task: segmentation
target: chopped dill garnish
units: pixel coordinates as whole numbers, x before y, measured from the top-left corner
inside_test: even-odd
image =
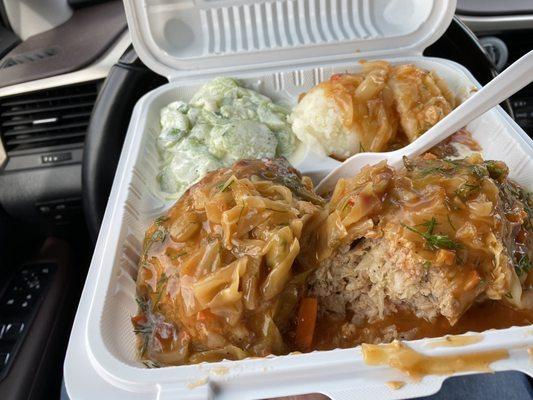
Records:
[[[473,174],[476,178],[480,179],[486,176],[487,176],[487,172],[484,168],[479,165],[473,165],[471,168]]]
[[[134,328],[134,333],[137,334],[151,334],[153,330],[151,326],[142,326]]]
[[[159,217],[154,220],[156,221],[154,221],[157,226],[159,226],[164,222],[168,220],[168,217],[163,215],[164,216],[159,216]]]
[[[148,349],[149,343],[151,338],[151,334],[143,334],[143,340],[142,345],[140,351],[141,356],[144,356],[146,352]]]
[[[184,251],[185,252],[180,252],[182,253],[168,255],[168,257],[172,260],[176,261],[177,260],[181,257],[188,254],[188,252]]]
[[[456,229],[452,222],[449,213],[447,216],[447,220],[449,224],[454,231],[456,231]]]
[[[147,240],[142,253],[141,260],[145,260],[151,247],[154,242],[164,242],[166,238],[167,234],[166,228],[156,223],[159,226],[157,230],[153,232],[151,237]]]
[[[166,236],[166,231],[163,229],[157,229],[152,235],[150,240],[153,242],[162,242],[165,240]]]
[[[141,362],[146,366],[146,368],[152,369],[155,368],[161,368],[161,364],[158,363],[154,361],[150,361],[146,360]]]
[[[415,228],[402,223],[405,228],[419,235],[425,239],[427,245],[431,250],[442,249],[455,250],[459,248],[459,244],[451,239],[447,235],[434,234],[434,230],[437,223],[436,219],[434,217],[429,220],[419,225],[427,227],[427,232],[422,232]]]
[[[348,197],[344,204],[343,205],[341,209],[341,211],[343,211],[349,206],[353,206],[354,204],[354,199],[353,201],[352,197]]]
[[[526,230],[533,230],[532,222],[533,218],[533,193],[526,190],[516,185],[516,190],[518,194],[516,197],[523,203],[524,209],[527,213],[527,217],[524,222],[523,225]]]
[[[237,179],[233,174],[226,182],[218,186],[220,192],[223,192],[230,188],[231,186]]]
[[[244,200],[242,203],[240,212],[236,223],[237,227],[238,227],[241,218],[244,210],[245,209]]]
[[[164,273],[162,273],[160,278],[156,286],[156,291],[157,295],[156,299],[154,303],[154,308],[158,306],[164,291],[164,289],[168,280],[168,276]]]
[[[449,175],[455,173],[457,169],[458,165],[451,161],[447,160],[440,161],[434,161],[430,163],[427,167],[420,169],[419,173],[422,178],[433,173],[437,173],[445,175]]]
[[[515,270],[518,276],[529,273],[529,272],[533,266],[527,254],[522,254],[522,255],[515,266]]]
[[[412,162],[405,156],[402,157],[404,168],[408,171],[412,171],[414,170],[414,166]]]
[[[153,332],[153,327],[150,325],[148,325],[137,323],[132,319],[132,322],[134,326],[134,333],[142,335],[142,344],[140,350],[141,356],[144,356],[148,348]],[[150,301],[148,298],[140,297],[136,297],[136,301],[142,314],[148,314],[150,310]]]
[[[425,260],[423,264],[424,268],[429,269],[432,265],[432,264],[429,260]]]
[[[468,200],[468,198],[479,191],[481,186],[478,184],[464,183],[464,184],[459,187],[459,188],[454,191],[455,195],[464,201]]]
[[[150,300],[146,298],[142,297],[136,297],[136,299],[135,300],[139,308],[143,313],[147,313],[149,309],[150,304]]]
[[[426,221],[419,225],[424,226],[427,228],[427,232],[429,235],[433,234],[435,227],[437,224],[437,222],[435,218],[433,216],[431,219]]]
[[[490,177],[496,180],[496,181],[500,181],[507,177],[508,173],[508,168],[504,162],[498,161],[489,160],[484,162],[485,167],[486,167]]]

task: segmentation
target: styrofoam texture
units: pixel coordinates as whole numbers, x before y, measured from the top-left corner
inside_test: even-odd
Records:
[[[138,103],[133,113],[108,205],[75,322],[65,365],[65,379],[68,391],[75,398],[95,398],[97,393],[113,393],[111,398],[150,398],[261,398],[302,393],[321,392],[335,399],[353,398],[355,392],[360,399],[376,398],[391,399],[426,395],[437,391],[444,377],[428,376],[420,383],[407,385],[397,392],[387,388],[383,382],[394,379],[406,380],[399,373],[386,367],[369,367],[363,364],[359,348],[197,365],[146,369],[136,360],[135,339],[129,318],[138,311],[134,299],[138,257],[144,232],[155,216],[165,211],[172,202],[161,199],[155,179],[159,163],[155,142],[159,129],[159,111],[165,104],[178,99],[187,100],[202,82],[190,81],[185,84],[169,83],[147,94]],[[468,128],[482,147],[485,158],[506,160],[512,177],[525,186],[532,188],[533,147],[531,139],[498,107],[469,124]],[[294,102],[298,95],[334,73],[359,70],[360,66],[353,62],[349,64],[255,75],[251,74],[238,76],[244,83],[277,100],[288,99]],[[492,364],[495,370],[521,370],[533,376],[533,371],[527,357],[526,347],[533,345],[532,327],[521,327],[487,332],[482,342],[466,348],[423,350],[428,354],[444,354],[498,348],[514,348],[511,358]],[[465,68],[450,61],[419,57],[388,59],[394,63],[411,62],[440,74],[457,94],[464,96],[479,85]],[[313,167],[307,156],[305,165],[295,159],[295,166],[305,171]],[[427,340],[409,343],[421,349]],[[229,368],[228,373],[220,376],[220,365]],[[90,381],[90,397],[84,390]],[[85,375],[90,371],[92,378],[87,382]]]
[[[360,56],[418,53],[440,37],[451,21],[457,0],[211,0],[124,0],[126,15],[135,48],[143,62],[153,70],[171,79],[185,76],[215,74],[230,70],[234,72],[254,68],[264,69],[271,66],[290,65],[344,58],[351,58],[356,48]],[[396,43],[394,47],[389,46],[392,40]]]

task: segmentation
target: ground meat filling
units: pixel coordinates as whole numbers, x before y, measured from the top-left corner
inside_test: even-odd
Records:
[[[509,307],[524,309],[531,301],[531,223],[529,195],[507,179],[507,169],[503,163],[482,160],[477,154],[463,160],[442,160],[429,155],[422,159],[407,162],[402,170],[393,173],[384,163],[365,168],[357,177],[339,182],[328,205],[329,220],[318,234],[318,266],[307,281],[308,295],[317,298],[320,319],[330,324],[334,321],[339,323],[338,331],[330,341],[330,347],[334,347],[350,336],[353,344],[405,337],[417,337],[416,326],[398,330],[396,322],[388,325],[383,322],[404,315],[433,324],[453,327],[474,304],[489,300],[497,300]],[[327,251],[320,248],[320,243],[328,244]],[[380,329],[371,328],[378,323]]]

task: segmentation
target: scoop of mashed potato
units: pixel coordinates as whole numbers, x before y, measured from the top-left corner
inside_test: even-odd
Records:
[[[394,101],[391,90],[386,84],[392,67],[387,62],[378,61],[363,64],[363,73],[357,74],[335,74],[327,81],[321,83],[306,94],[295,108],[291,117],[293,130],[299,139],[315,148],[321,149],[327,154],[341,160],[361,151],[383,151],[396,137],[398,129],[398,119],[394,106]]]
[[[359,151],[360,143],[359,136],[354,126],[349,127],[345,126],[343,110],[334,98],[326,95],[325,89],[318,85],[306,94],[294,109],[292,116],[292,128],[294,133],[302,142],[307,143],[313,148],[318,150],[321,149],[328,155],[332,155],[337,158],[344,159]]]

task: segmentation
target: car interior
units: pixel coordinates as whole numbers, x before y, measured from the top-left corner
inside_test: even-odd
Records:
[[[0,399],[9,400],[31,399],[60,399],[62,390],[63,365],[72,325],[106,207],[133,108],[143,95],[168,81],[143,64],[132,45],[122,0],[0,0],[0,266],[2,274],[0,281]],[[424,54],[456,61],[469,70],[483,86],[507,66],[533,48],[533,5],[532,1],[459,0],[453,21],[441,38],[427,49]],[[500,106],[533,138],[533,86],[529,85]]]

